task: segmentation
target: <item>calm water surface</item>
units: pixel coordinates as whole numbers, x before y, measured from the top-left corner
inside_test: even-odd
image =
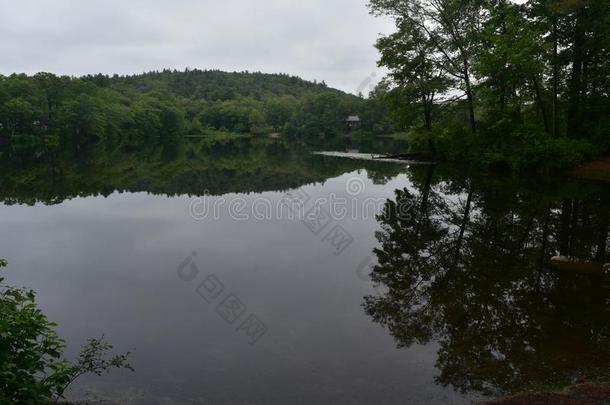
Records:
[[[132,351],[135,371],[82,380],[70,393],[70,397],[116,399],[129,404],[342,404],[469,403],[483,395],[499,395],[528,387],[552,386],[607,376],[610,357],[610,287],[607,276],[554,269],[548,259],[559,254],[575,256],[595,265],[608,262],[609,191],[604,185],[546,180],[528,182],[477,180],[433,168],[309,156],[294,160],[273,150],[235,151],[167,171],[129,164],[108,169],[97,167],[65,167],[57,173],[38,168],[19,181],[4,179],[0,215],[0,255],[8,258],[7,280],[37,290],[41,306],[69,344],[69,355],[74,355],[87,338],[105,335],[119,351]],[[303,201],[306,222],[273,211],[289,198]],[[240,158],[239,169],[227,163],[232,153]],[[328,200],[347,201],[335,212]]]

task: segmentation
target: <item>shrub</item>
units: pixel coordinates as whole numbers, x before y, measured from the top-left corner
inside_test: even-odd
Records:
[[[444,129],[435,133],[437,148],[442,159],[455,162],[463,162],[486,168],[537,171],[551,171],[573,166],[593,157],[596,148],[590,141],[583,139],[555,138],[538,128],[523,126],[517,130],[504,132],[496,132],[495,128],[486,128],[476,135],[466,131]],[[413,136],[414,145],[422,145],[423,139],[419,133]]]
[[[133,370],[128,361],[129,353],[106,358],[107,354],[113,347],[103,339],[90,339],[82,349],[78,360],[74,363],[61,357],[66,344],[54,330],[56,324],[50,322],[37,306],[34,291],[4,285],[4,279],[0,277],[0,404],[35,404],[55,402],[62,398],[67,387],[82,375],[91,373],[99,375],[113,368]],[[8,265],[4,259],[0,259],[0,268]]]
[[[481,149],[474,135],[469,131],[460,127],[450,130],[448,128],[434,129],[433,134],[435,141],[436,148],[441,158],[445,160],[457,162],[468,162],[472,163],[481,158]]]
[[[547,136],[543,137],[538,137],[535,141],[521,146],[519,154],[515,153],[512,154],[516,167],[520,169],[556,170],[562,168],[574,166],[593,156],[593,146],[589,141],[580,139],[556,138]]]

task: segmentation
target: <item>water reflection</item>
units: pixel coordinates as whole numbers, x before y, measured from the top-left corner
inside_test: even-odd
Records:
[[[86,337],[106,333],[120,351],[134,351],[137,374],[87,382],[73,396],[78,399],[91,392],[130,403],[369,403],[467,403],[480,392],[491,393],[597,378],[609,373],[609,289],[607,277],[573,272],[578,266],[551,267],[548,260],[554,256],[578,257],[585,264],[608,262],[609,191],[601,186],[546,182],[524,185],[504,178],[491,183],[432,168],[408,168],[403,165],[314,156],[297,145],[237,141],[224,143],[183,145],[177,150],[101,151],[76,157],[58,154],[53,161],[3,161],[0,176],[0,244],[11,265],[11,281],[38,289],[41,305],[53,320],[59,321],[62,336],[77,345]],[[322,241],[327,232],[315,236],[300,220],[233,221],[229,216],[197,222],[187,214],[191,196],[234,194],[252,201],[263,196],[276,207],[289,190],[302,187],[313,201],[334,195],[352,198],[345,185],[354,178],[361,180],[365,191],[356,197],[361,208],[365,199],[390,199],[377,221],[373,216],[337,221],[355,239],[342,256]],[[217,316],[216,305],[208,305],[195,291],[198,283],[185,284],[175,273],[179,263],[196,249],[202,279],[213,274],[248,306],[248,310],[269,325],[270,332],[253,347]],[[371,276],[382,288],[374,290],[365,275],[372,248],[378,263]],[[376,323],[387,326],[401,349],[397,349],[392,337]],[[361,309],[363,295],[369,295],[365,301],[366,315]]]
[[[385,288],[382,295],[365,297],[365,311],[376,322],[386,326],[401,348],[437,340],[440,346],[437,356],[437,383],[467,392],[490,394],[518,391],[530,388],[564,385],[609,376],[610,358],[610,284],[607,276],[601,274],[580,274],[579,269],[551,267],[549,258],[558,254],[596,263],[608,261],[609,242],[610,196],[607,190],[570,185],[542,187],[533,190],[514,187],[508,182],[499,187],[470,180],[444,180],[434,177],[433,168],[413,174],[415,188],[396,190],[394,199],[387,202],[384,215],[379,215],[381,230],[375,235],[380,245],[374,250],[378,263],[372,271],[372,280]],[[415,207],[408,219],[385,214],[397,211],[397,203]]]
[[[78,156],[65,152],[47,160],[22,161],[18,159],[10,160],[1,156],[2,168],[0,175],[0,202],[8,205],[44,203],[49,205],[58,204],[77,197],[102,196],[106,197],[115,192],[141,192],[169,196],[192,195],[201,196],[205,194],[218,195],[230,193],[257,193],[269,191],[285,191],[314,183],[320,183],[344,173],[363,168],[361,163],[346,159],[338,159],[313,156],[306,147],[292,144],[259,142],[250,140],[235,140],[222,143],[200,144],[195,142],[173,147],[171,151],[166,148],[152,146],[138,152],[98,149],[81,152]],[[369,162],[367,167],[378,182],[386,182],[402,171],[405,167],[379,162]]]

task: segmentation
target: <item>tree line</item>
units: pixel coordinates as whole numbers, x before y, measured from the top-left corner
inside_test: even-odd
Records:
[[[236,133],[254,136],[279,133],[308,142],[323,142],[346,133],[346,117],[359,114],[363,119],[363,130],[381,132],[392,130],[387,123],[380,125],[383,107],[380,103],[328,88],[325,83],[316,83],[285,75],[192,70],[180,71],[165,71],[132,76],[86,76],[77,78],[41,73],[31,76],[20,74],[0,77],[0,142],[9,155],[29,158],[52,154],[56,149],[79,151],[90,145],[104,145],[111,149],[121,148],[132,150],[151,144],[171,145],[188,136],[221,138]]]
[[[459,161],[490,167],[521,169],[540,168],[553,169],[573,165],[610,150],[610,0],[528,0],[519,4],[508,0],[369,0],[370,12],[394,19],[396,32],[379,38],[376,45],[380,53],[379,65],[388,68],[389,74],[366,99],[329,88],[326,83],[309,82],[290,75],[191,69],[155,71],[133,76],[92,75],[75,78],[49,74],[0,76],[0,152],[23,159],[51,155],[58,149],[78,152],[91,145],[102,145],[109,149],[141,150],[147,144],[176,145],[185,137],[221,139],[240,134],[251,137],[278,134],[320,147],[338,144],[344,137],[369,140],[397,133],[408,140],[410,152],[427,152],[437,160]],[[345,119],[358,114],[362,124],[354,131],[348,130]]]
[[[554,159],[566,164],[609,149],[610,105],[610,6],[609,0],[529,0],[521,4],[506,0],[371,0],[369,5],[373,14],[392,17],[397,31],[379,39],[376,45],[382,55],[378,63],[392,72],[376,92],[398,111],[402,110],[404,120],[419,119],[424,144],[434,153],[437,146],[445,153],[458,153],[463,157],[491,163],[508,163],[518,165]]]

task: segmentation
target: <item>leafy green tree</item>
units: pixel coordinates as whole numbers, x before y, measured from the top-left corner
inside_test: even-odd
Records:
[[[103,339],[92,339],[84,346],[76,363],[63,359],[62,355],[65,345],[54,330],[56,324],[50,322],[37,306],[34,291],[7,286],[0,277],[0,404],[25,404],[56,403],[63,395],[67,387],[82,375],[90,373],[99,375],[113,368],[133,370],[128,361],[129,353],[108,358],[107,354],[113,347]],[[0,258],[0,268],[5,267],[8,263]]]
[[[608,92],[600,89],[607,84],[607,76],[599,73],[608,69],[610,46],[610,30],[607,23],[610,16],[610,2],[606,0],[595,1],[585,0],[532,0],[528,2],[531,21],[536,24],[544,31],[549,50],[547,58],[551,77],[551,91],[553,99],[553,133],[558,136],[565,132],[560,127],[566,122],[565,131],[570,137],[581,137],[588,132],[598,130],[597,125],[604,114],[599,114],[599,108],[607,105],[607,97],[598,97]]]
[[[282,97],[273,98],[267,101],[265,107],[267,119],[267,123],[277,132],[281,131],[285,125],[289,122],[296,110],[297,106],[297,100],[293,95],[280,96]]]
[[[183,111],[177,108],[170,106],[163,106],[160,113],[161,130],[160,134],[161,134],[162,143],[167,144],[176,143],[178,139],[182,136],[185,126]]]
[[[286,125],[296,123],[294,116],[305,105],[315,114],[321,114],[323,132],[335,134],[343,130],[346,116],[363,110],[362,106],[354,101],[358,98],[329,88],[325,85],[308,82],[288,75],[270,75],[259,73],[228,73],[217,71],[187,70],[183,72],[165,70],[127,77],[97,75],[78,78],[59,77],[49,73],[40,73],[33,76],[22,75],[0,76],[0,136],[4,145],[12,137],[13,153],[25,158],[39,159],[46,155],[45,138],[58,136],[61,148],[80,153],[100,145],[111,151],[120,147],[129,150],[141,149],[147,145],[176,146],[188,131],[203,135],[207,128],[243,134],[256,135],[286,129],[296,132],[307,131],[300,125]],[[314,103],[326,105],[317,107],[305,100],[309,96]],[[305,122],[310,126],[317,117],[313,116]],[[333,100],[332,110],[328,104],[329,98]]]
[[[449,75],[458,80],[466,97],[469,114],[469,121],[472,132],[476,132],[475,105],[475,99],[473,85],[472,66],[478,44],[482,13],[482,0],[371,0],[369,6],[374,14],[381,15],[388,15],[395,19],[397,29],[407,23],[408,30],[418,26],[418,32],[425,37],[426,46],[434,47],[439,56],[438,65]]]
[[[34,118],[34,109],[30,102],[20,97],[18,98],[14,98],[4,103],[2,114],[4,117],[5,126],[11,136],[21,133],[24,133],[31,129]]]
[[[80,94],[75,99],[65,102],[63,106],[60,117],[62,134],[77,152],[85,146],[92,144],[98,141],[104,132],[104,118],[101,112],[101,105],[97,99],[87,94]]]
[[[435,149],[432,134],[433,111],[436,97],[446,91],[451,84],[443,67],[443,62],[439,56],[436,48],[436,44],[426,33],[419,24],[415,24],[410,18],[401,21],[397,32],[388,36],[379,39],[376,46],[381,54],[380,65],[390,69],[392,79],[400,89],[403,102],[422,112],[424,127],[428,132],[428,145],[431,153],[435,153]]]
[[[486,120],[497,131],[512,131],[511,125],[520,125],[523,121],[523,110],[528,100],[536,100],[546,133],[550,132],[547,108],[544,95],[543,81],[545,69],[545,51],[543,45],[543,34],[534,24],[523,24],[527,19],[526,8],[505,0],[499,0],[486,3],[484,8],[486,15],[481,34],[481,48],[476,57],[475,72],[481,79],[477,87],[486,112]]]

